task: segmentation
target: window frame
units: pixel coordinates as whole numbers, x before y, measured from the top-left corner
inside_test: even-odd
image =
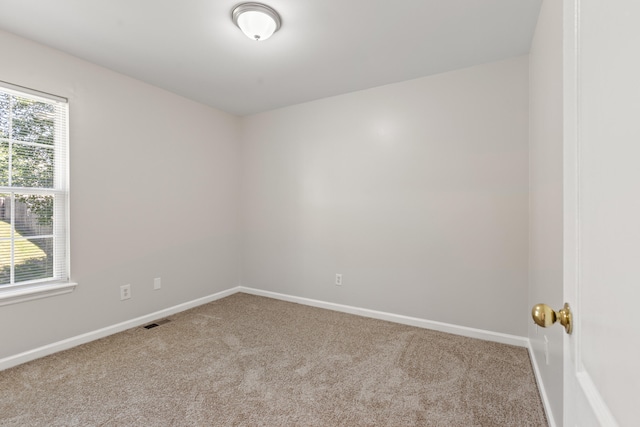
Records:
[[[49,188],[0,186],[0,194],[44,194],[53,196],[53,224],[52,228],[53,242],[53,278],[40,279],[0,285],[0,306],[28,301],[72,292],[78,284],[70,280],[69,178],[69,107],[68,99],[55,95],[0,81],[0,90],[11,95],[56,105],[56,110],[62,106],[63,129],[56,129],[53,141],[54,162],[53,167],[53,186]],[[0,138],[7,142],[9,148],[16,142],[22,145],[29,146],[21,141],[13,140],[9,134],[9,138]],[[15,206],[15,197],[12,197],[11,208]],[[12,227],[12,236],[10,242],[14,239]],[[65,258],[58,263],[60,257]],[[16,220],[12,214],[12,221]],[[64,243],[59,243],[60,238]]]

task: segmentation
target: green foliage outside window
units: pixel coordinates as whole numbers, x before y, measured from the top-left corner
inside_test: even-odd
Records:
[[[55,132],[55,105],[4,93],[0,93],[0,186],[5,187],[4,194],[0,194],[0,237],[11,238],[12,223],[15,237],[13,246],[10,240],[0,241],[0,285],[9,283],[11,271],[11,246],[13,249],[15,282],[51,277],[53,273],[53,241],[52,237],[36,238],[28,236],[49,235],[53,233],[54,196],[47,194],[28,194],[29,190],[21,191],[16,188],[36,189],[40,188],[49,189],[54,188]],[[14,203],[15,218],[11,218],[11,203]],[[13,201],[9,192],[13,193]]]
[[[0,139],[6,139],[0,143],[0,185],[9,185],[9,172],[11,172],[11,187],[52,188],[54,183],[54,144],[55,138],[54,115],[54,106],[44,103],[0,93]],[[53,198],[39,195],[16,195],[16,200],[26,204],[30,212],[36,215],[38,223],[42,225],[51,225],[53,220]],[[11,158],[11,171],[9,171],[9,144],[8,139],[13,139]],[[20,144],[20,142],[43,144],[38,146]]]

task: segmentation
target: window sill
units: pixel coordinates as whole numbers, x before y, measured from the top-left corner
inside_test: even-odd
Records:
[[[70,293],[75,290],[77,283],[71,282],[67,282],[63,283],[53,283],[40,285],[36,285],[25,287],[9,289],[0,289],[0,306],[9,305],[54,296]]]

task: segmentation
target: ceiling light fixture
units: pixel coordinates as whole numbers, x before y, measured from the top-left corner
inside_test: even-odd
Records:
[[[233,9],[232,14],[232,20],[243,32],[248,37],[253,40],[259,41],[263,41],[267,39],[281,27],[281,20],[279,14],[269,6],[259,3],[250,2],[240,4]]]

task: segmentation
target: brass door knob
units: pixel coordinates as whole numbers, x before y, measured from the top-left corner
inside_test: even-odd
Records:
[[[565,302],[564,308],[556,312],[546,304],[538,304],[533,307],[532,312],[532,318],[536,324],[542,327],[548,327],[554,324],[559,319],[560,324],[564,326],[565,330],[568,334],[572,334],[572,315],[569,304]]]

